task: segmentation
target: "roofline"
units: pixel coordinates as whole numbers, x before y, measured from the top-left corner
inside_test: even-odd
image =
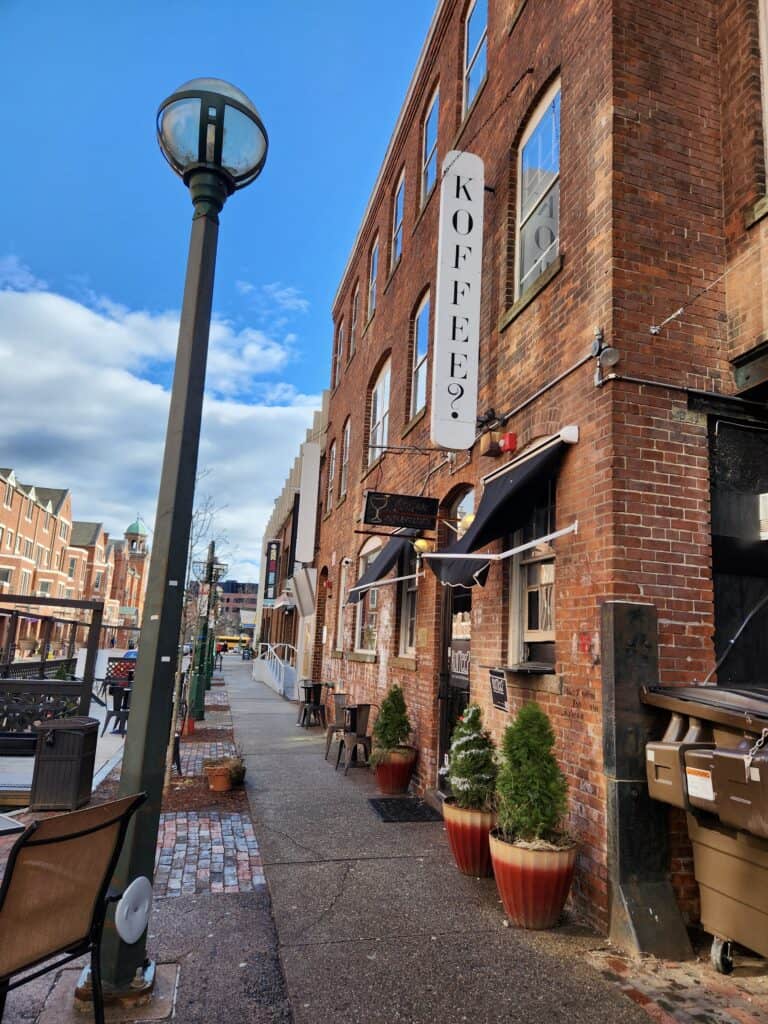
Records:
[[[350,249],[350,253],[341,275],[340,282],[333,299],[331,308],[333,312],[338,302],[356,253],[358,245],[367,226],[367,221],[385,174],[385,170],[391,155],[411,101],[416,91],[416,86],[443,11],[452,0],[438,0],[436,8],[414,71],[411,79],[377,176],[372,189],[356,235]]]

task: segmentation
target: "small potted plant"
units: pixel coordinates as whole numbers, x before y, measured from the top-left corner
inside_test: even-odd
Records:
[[[454,729],[446,769],[440,769],[449,780],[452,796],[443,803],[443,816],[452,852],[458,868],[462,873],[478,877],[491,876],[489,833],[495,823],[495,787],[498,770],[495,757],[495,747],[488,731],[483,729],[481,708],[474,703],[468,707]]]
[[[382,793],[391,795],[405,793],[408,788],[417,757],[417,750],[406,743],[412,731],[402,690],[399,686],[395,685],[388,692],[382,703],[380,711],[373,729],[373,747],[371,762],[374,766],[377,784]]]
[[[495,878],[505,911],[514,925],[532,929],[542,929],[554,926],[560,916],[571,886],[577,846],[561,829],[567,805],[567,783],[553,753],[555,738],[548,716],[538,705],[531,703],[523,706],[505,731],[502,744],[502,761],[497,780],[497,828],[490,834],[490,849]]]
[[[228,758],[228,763],[230,778],[231,786],[239,786],[243,785],[246,773],[246,764],[239,752]]]
[[[206,759],[203,763],[203,769],[208,782],[209,789],[216,792],[226,792],[232,788],[230,772],[229,758],[223,758]]]

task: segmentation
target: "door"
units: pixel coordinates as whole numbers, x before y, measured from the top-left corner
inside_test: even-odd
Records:
[[[443,653],[439,695],[440,703],[440,739],[439,764],[445,765],[454,728],[470,701],[469,675],[471,640],[471,615],[472,593],[469,588],[447,588],[443,638]],[[450,795],[450,786],[444,775],[439,775],[438,789],[446,795]]]

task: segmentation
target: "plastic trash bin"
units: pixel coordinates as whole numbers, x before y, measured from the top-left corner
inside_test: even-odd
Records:
[[[99,725],[98,720],[88,717],[72,717],[47,721],[35,727],[37,739],[29,808],[33,810],[75,810],[90,802]]]

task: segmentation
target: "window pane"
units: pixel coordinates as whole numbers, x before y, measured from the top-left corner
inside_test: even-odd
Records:
[[[520,234],[520,291],[523,292],[557,257],[559,249],[559,182],[557,182],[522,227]]]
[[[487,44],[484,42],[482,47],[470,68],[467,75],[467,86],[466,105],[469,107],[486,75]]]
[[[428,299],[422,306],[418,313],[415,325],[414,348],[414,361],[419,362],[427,353],[429,336],[430,303]]]
[[[559,174],[559,137],[560,93],[558,93],[541,119],[523,149],[521,164],[521,220],[524,221]]]
[[[487,0],[478,0],[473,8],[468,21],[467,30],[467,63],[471,60],[478,46],[486,31],[487,21]]]
[[[527,596],[527,630],[539,630],[539,594],[537,590],[529,590]]]

